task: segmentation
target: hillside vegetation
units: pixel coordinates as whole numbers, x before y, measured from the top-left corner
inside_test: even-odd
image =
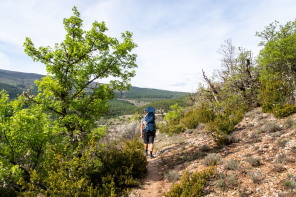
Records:
[[[26,91],[12,100],[4,89],[0,93],[0,194],[6,196],[148,196],[224,196],[295,196],[296,188],[295,150],[296,72],[296,21],[281,25],[276,21],[257,34],[263,41],[259,44],[263,47],[258,57],[254,58],[251,51],[240,47],[235,47],[229,39],[221,45],[219,52],[222,57],[222,68],[214,72],[212,78],[202,71],[205,84],[200,84],[196,92],[183,101],[186,94],[156,90],[133,88],[128,92],[131,78],[135,76],[136,61],[137,55],[131,52],[138,46],[133,41],[131,32],[122,33],[121,40],[106,35],[107,28],[104,22],[94,22],[90,30],[82,30],[83,22],[76,7],[73,7],[73,16],[63,20],[66,33],[65,40],[56,44],[54,48],[46,47],[36,48],[30,38],[26,38],[24,45],[25,51],[32,59],[46,65],[47,75],[36,82],[38,92]],[[143,153],[143,142],[139,140],[140,120],[146,101],[157,109],[157,117],[163,117],[163,121],[157,119],[156,158],[148,160]],[[128,111],[135,114],[127,120],[111,125],[107,122],[101,125],[99,121],[105,121],[110,102],[114,110],[113,115]],[[23,78],[15,82],[5,76],[2,83],[15,92],[31,86],[32,78]],[[93,83],[97,80],[108,77],[117,78],[108,84]],[[136,99],[144,105],[135,107],[129,99]],[[169,104],[170,110],[162,114]],[[177,183],[173,185],[166,182]]]
[[[185,106],[186,98],[189,94],[184,92],[178,92],[162,90],[145,88],[134,87],[130,87],[128,91],[121,92],[115,91],[116,96],[114,100],[109,100],[109,110],[107,114],[109,116],[116,116],[129,114],[133,114],[137,112],[143,112],[144,108],[148,106],[151,102],[156,109],[160,109],[166,112],[170,109],[170,106],[177,102],[182,106]],[[0,69],[0,90],[6,90],[9,95],[10,99],[15,99],[25,91],[30,90],[32,94],[36,95],[38,91],[37,92],[37,87],[35,84],[35,80],[40,80],[44,75],[3,70]]]

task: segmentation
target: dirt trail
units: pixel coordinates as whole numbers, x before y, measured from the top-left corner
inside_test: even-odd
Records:
[[[147,176],[144,178],[140,187],[134,190],[133,191],[130,196],[131,197],[162,197],[163,195],[165,184],[163,180],[162,179],[162,173],[160,169],[159,168],[158,161],[159,163],[159,157],[158,157],[151,159],[150,158],[148,159],[148,163],[147,170],[148,168]]]

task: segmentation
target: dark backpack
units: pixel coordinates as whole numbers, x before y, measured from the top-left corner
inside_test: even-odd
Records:
[[[145,115],[145,120],[147,123],[146,128],[144,130],[145,132],[150,133],[154,133],[155,131],[155,111],[153,107],[149,107],[144,111],[147,111],[148,112],[146,116]]]

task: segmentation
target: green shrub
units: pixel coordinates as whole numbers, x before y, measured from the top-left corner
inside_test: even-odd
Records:
[[[136,139],[129,141],[124,141],[120,143],[112,143],[100,149],[97,149],[97,144],[92,141],[90,143],[89,148],[86,148],[78,154],[73,156],[67,156],[67,145],[63,152],[61,152],[54,148],[51,151],[52,157],[47,160],[44,164],[44,169],[40,171],[33,170],[30,174],[30,179],[28,182],[23,179],[19,182],[22,186],[24,191],[18,194],[22,196],[84,196],[115,196],[127,194],[130,188],[138,185],[138,179],[144,176],[147,170],[147,161],[142,152],[142,144]],[[47,173],[42,173],[42,171]]]
[[[290,115],[294,113],[295,113],[296,107],[295,109],[295,104],[286,104],[282,105],[278,104],[279,105],[275,105],[272,110],[273,114],[278,118],[288,117]]]
[[[287,157],[288,156],[284,153],[280,153],[279,155],[278,153],[277,159],[276,159],[278,163],[282,163],[280,164],[286,163]]]
[[[185,125],[181,124],[180,121],[183,115],[182,112],[182,108],[177,105],[179,104],[174,104],[176,105],[172,105],[171,108],[172,111],[169,111],[164,118],[165,122],[164,123],[160,123],[158,127],[161,133],[166,133],[171,135],[173,134],[177,134],[185,131]]]
[[[287,97],[289,97],[290,92],[289,88],[285,82],[284,79],[277,78],[275,75],[274,77],[270,78],[262,83],[261,91],[260,94],[262,107],[262,111],[266,113],[273,113],[275,105],[279,105],[284,104],[286,101]]]
[[[227,186],[227,185],[224,179],[221,178],[216,181],[216,186],[223,190],[226,190]]]
[[[250,141],[253,143],[261,142],[262,140],[260,137],[259,133],[257,132],[253,132],[249,137]]]
[[[203,123],[207,123],[213,121],[215,118],[215,114],[213,110],[213,108],[208,105],[204,104],[203,104],[198,108],[197,109],[197,118],[199,122]]]
[[[164,177],[167,181],[172,182],[178,181],[180,176],[179,175],[177,171],[169,170],[164,173]]]
[[[263,177],[262,173],[259,171],[249,171],[251,172],[247,172],[247,173],[253,182],[258,184],[259,183],[262,181]]]
[[[205,158],[204,157],[203,164],[207,166],[213,165],[215,165],[219,164],[219,163],[221,159],[221,155],[219,154],[213,153],[208,154]]]
[[[111,190],[109,190],[110,194],[113,189],[117,194],[119,193],[129,191],[126,189],[139,185],[137,179],[142,178],[146,174],[147,170],[147,160],[143,153],[143,144],[136,139],[129,141],[124,141],[120,143],[112,143],[104,147],[104,149],[96,153],[96,155],[102,164],[99,168],[94,167],[89,171],[88,175],[94,185],[110,185]]]
[[[214,173],[214,168],[213,166],[201,172],[196,172],[190,175],[188,171],[185,172],[180,181],[180,183],[174,184],[174,186],[169,192],[164,195],[167,197],[173,197],[188,196],[197,197],[202,195],[202,190],[207,181]]]
[[[230,175],[226,177],[226,180],[228,184],[229,185],[233,187],[233,186],[237,186],[238,184],[238,178],[236,174],[230,174]]]
[[[232,133],[235,126],[236,125],[241,121],[243,117],[243,113],[236,112],[236,113],[230,115],[224,114],[226,115],[219,115],[219,116],[214,119],[216,120],[207,123],[206,126],[207,130],[209,130],[211,134],[215,137],[216,143],[221,144],[227,144],[229,143],[229,139],[226,136]]]
[[[290,189],[292,189],[296,188],[296,182],[291,180],[286,180],[284,183],[285,188]]]
[[[285,120],[283,126],[284,129],[288,129],[294,126],[295,123],[294,122],[291,118],[289,118]]]
[[[269,124],[265,124],[261,129],[261,132],[273,132],[280,131],[281,129],[280,125],[276,123],[267,123]]]
[[[286,189],[295,189],[296,187],[296,178],[295,176],[291,174],[287,174],[287,177],[284,182],[284,185]]]
[[[175,122],[165,123],[160,123],[158,126],[160,133],[165,133],[170,135],[177,134],[178,134],[185,131],[185,129],[183,125],[179,124],[179,121],[173,121]]]
[[[184,118],[183,116],[180,121],[181,125],[185,125],[183,126],[189,129],[194,129],[198,127],[199,123],[197,115],[197,110],[192,110],[184,114]]]
[[[239,167],[239,162],[235,160],[231,159],[227,161],[223,164],[224,169],[227,170],[237,170]]]
[[[45,175],[40,171],[34,170],[30,172],[30,179],[28,182],[23,179],[20,180],[19,183],[22,187],[24,191],[19,194],[21,196],[88,196],[95,196],[100,194],[99,189],[91,184],[91,180],[86,175],[87,170],[88,172],[89,167],[95,164],[97,160],[91,159],[94,146],[94,143],[90,149],[85,149],[83,154],[79,156],[75,156],[71,157],[67,156],[67,149],[70,146],[66,146],[63,152],[60,152],[54,147],[50,150],[52,157],[44,162],[44,169]]]

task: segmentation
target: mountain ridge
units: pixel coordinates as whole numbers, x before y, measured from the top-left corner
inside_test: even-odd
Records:
[[[28,73],[17,71],[15,71],[0,69],[0,84],[6,84],[10,85],[15,86],[18,88],[29,88],[33,85],[35,80],[40,80],[41,78],[47,76],[45,75],[34,73]],[[118,92],[117,91],[116,96],[119,98],[129,98],[132,96],[131,95],[138,98],[145,97],[147,96],[147,94],[144,96],[138,95],[134,95],[134,93],[140,91],[142,95],[144,94],[143,93],[148,91],[151,95],[152,90],[153,91],[152,98],[163,98],[161,97],[168,98],[172,98],[180,95],[183,96],[190,93],[185,92],[173,91],[160,89],[152,88],[143,88],[135,86],[131,86],[130,90],[122,93]],[[166,96],[162,96],[165,94],[170,94]]]

